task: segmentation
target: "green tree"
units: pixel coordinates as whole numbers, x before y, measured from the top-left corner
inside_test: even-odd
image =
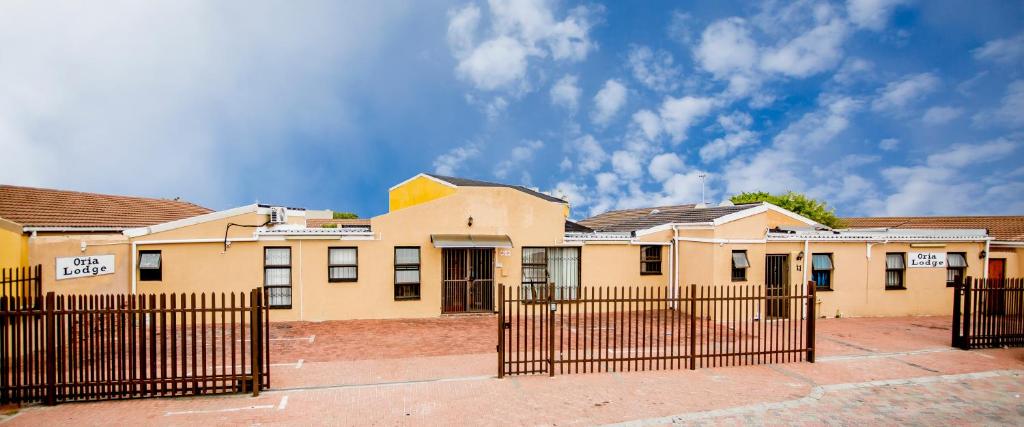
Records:
[[[358,215],[354,213],[348,212],[333,212],[333,219],[358,219]]]
[[[829,208],[825,202],[819,201],[802,194],[791,191],[780,195],[773,195],[766,192],[746,192],[731,196],[730,201],[736,204],[767,202],[806,217],[829,227],[836,228],[842,227],[842,223],[835,214],[834,209]]]

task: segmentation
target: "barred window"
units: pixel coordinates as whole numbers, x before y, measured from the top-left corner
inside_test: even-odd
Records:
[[[967,266],[966,255],[965,253],[947,253],[947,287],[953,287],[957,282],[961,282],[964,278],[965,272]]]
[[[662,274],[662,246],[658,245],[645,245],[641,247],[641,275],[658,275]]]
[[[291,284],[292,286],[291,247],[264,247],[264,286],[267,292],[268,300],[268,305],[272,308],[291,308],[292,302]]]
[[[905,253],[886,253],[886,281],[885,285],[886,289],[905,289]]]
[[[550,283],[555,284],[555,299],[574,299],[578,297],[580,282],[580,268],[581,252],[579,247],[524,247],[522,251],[522,290],[524,299],[530,299],[543,297],[546,287]]]

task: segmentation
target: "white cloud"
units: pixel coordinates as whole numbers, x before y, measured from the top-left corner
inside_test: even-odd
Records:
[[[571,206],[583,206],[587,204],[588,200],[586,196],[588,188],[569,181],[563,181],[558,183],[557,183],[554,189],[547,192],[547,193],[568,201]]]
[[[758,48],[752,37],[744,19],[733,17],[714,22],[707,27],[702,34],[700,44],[694,49],[694,56],[703,69],[721,77],[740,71],[750,70],[757,61],[758,53]]]
[[[813,28],[809,31],[766,51],[762,57],[760,65],[762,69],[792,77],[807,77],[835,67],[842,58],[842,45],[849,33],[847,25],[842,19],[834,18]]]
[[[666,97],[661,106],[659,111],[663,128],[666,133],[670,135],[673,143],[683,142],[687,136],[687,130],[694,124],[706,116],[716,104],[715,99],[686,96],[681,98]]]
[[[649,174],[657,181],[661,182],[670,178],[676,173],[680,171],[684,168],[684,163],[680,157],[674,153],[664,153],[656,156],[652,159],[648,167]]]
[[[1021,183],[999,180],[1000,188],[992,192],[977,176],[967,176],[965,169],[969,166],[981,164],[1008,156],[1016,150],[1017,144],[1004,138],[978,144],[960,144],[954,145],[939,153],[928,156],[923,164],[909,167],[901,166],[884,169],[881,174],[896,191],[888,196],[875,214],[894,215],[928,215],[961,213],[966,205],[974,210],[988,206],[1004,206],[1021,203],[1019,192],[1012,192],[1023,187]]]
[[[900,112],[909,105],[919,100],[939,87],[940,81],[937,77],[930,73],[922,73],[918,74],[905,76],[899,80],[888,83],[884,88],[879,90],[879,96],[872,102],[872,110],[879,112],[887,111]]]
[[[943,106],[936,106],[928,109],[922,117],[922,121],[927,124],[934,125],[938,125],[946,123],[955,119],[963,113],[963,109],[957,107]]]
[[[595,180],[598,192],[602,194],[612,194],[617,192],[621,182],[620,178],[615,174],[607,172],[595,174]]]
[[[628,91],[625,86],[616,80],[612,79],[605,82],[604,87],[594,96],[595,109],[592,116],[592,120],[599,125],[606,125],[626,103]]]
[[[475,36],[478,28],[481,14],[480,9],[474,4],[468,4],[461,9],[449,11],[449,23],[447,32],[447,36],[449,44],[457,56],[465,56],[471,51],[475,42]]]
[[[906,0],[848,0],[847,5],[847,11],[851,22],[860,27],[877,31],[884,29],[890,18],[892,12],[898,5],[906,3]]]
[[[636,112],[632,117],[634,124],[639,127],[646,139],[653,140],[659,136],[661,132],[661,122],[659,116],[652,111],[644,109]]]
[[[471,4],[449,14],[448,41],[453,54],[459,62],[456,68],[457,76],[470,82],[478,90],[522,90],[526,82],[530,58],[550,58],[556,61],[581,61],[597,46],[588,37],[595,16],[601,8],[577,7],[569,10],[566,17],[560,21],[555,19],[551,3],[541,0],[490,0],[489,5],[492,37],[474,46],[481,14],[478,8]]]
[[[628,62],[634,78],[649,89],[661,92],[675,90],[678,86],[678,81],[681,71],[674,63],[674,59],[670,53],[660,50],[656,52],[645,46],[632,46],[628,56]]]
[[[848,58],[834,75],[833,80],[842,85],[848,85],[867,78],[874,68],[874,64],[870,61],[862,58]]]
[[[725,176],[726,187],[729,194],[751,191],[781,192],[790,190],[801,191],[808,187],[804,179],[807,157],[816,149],[831,141],[848,128],[851,116],[860,109],[860,103],[855,99],[848,97],[822,96],[819,100],[820,107],[816,110],[805,114],[799,119],[788,126],[773,138],[772,146],[746,157],[732,159],[725,168],[727,172]]]
[[[598,141],[592,135],[585,135],[576,139],[570,143],[570,150],[575,153],[577,159],[575,163],[577,171],[581,174],[588,175],[600,169],[609,156],[605,152]]]
[[[440,175],[455,175],[456,173],[467,160],[474,158],[480,155],[480,151],[475,144],[470,143],[464,146],[454,148],[448,152],[437,157],[433,162],[434,172]]]
[[[900,141],[895,138],[886,138],[881,140],[879,144],[879,148],[884,151],[892,151],[898,148]]]
[[[507,178],[510,172],[519,169],[523,169],[524,165],[533,159],[535,152],[544,146],[543,142],[538,140],[525,141],[520,145],[513,148],[510,153],[508,158],[499,162],[495,167],[494,174],[496,178],[503,179]]]
[[[577,86],[578,77],[574,75],[565,75],[553,85],[550,91],[551,104],[563,107],[572,112],[576,111],[578,107],[578,101],[581,94],[581,89]]]
[[[717,138],[700,149],[699,153],[703,161],[708,162],[726,157],[742,147],[755,144],[757,143],[757,133],[747,130],[743,130],[734,133],[730,133],[722,137]]]
[[[525,46],[515,39],[505,36],[501,36],[482,43],[460,61],[457,67],[457,72],[460,77],[470,80],[478,89],[491,90],[509,86],[520,81],[525,76],[527,68],[527,51]]]
[[[620,176],[627,179],[635,179],[641,177],[643,173],[643,168],[640,159],[637,154],[627,151],[620,151],[622,150],[613,152],[611,160],[614,172]]]
[[[992,40],[986,43],[982,46],[972,51],[976,59],[990,61],[1007,64],[1014,64],[1018,63],[1024,59],[1024,32],[1011,37]]]
[[[371,63],[386,46],[403,55],[384,35],[398,33],[411,6],[381,7],[373,2],[277,4],[252,4],[180,0],[167,2],[69,2],[56,5],[50,2],[0,2],[0,149],[6,161],[0,169],[0,182],[158,197],[180,196],[213,207],[225,207],[255,195],[238,179],[237,170],[260,170],[265,182],[254,189],[262,197],[292,197],[310,171],[308,163],[272,156],[286,148],[297,153],[315,151],[334,156],[334,147],[319,146],[295,135],[323,135],[339,144],[356,139],[355,106],[347,104]]]
[[[975,114],[972,118],[975,124],[980,126],[997,125],[1006,126],[1012,128],[1018,128],[1024,125],[1024,80],[1017,80],[1009,84],[1006,95],[1002,98],[1000,105],[996,109],[985,110]]]

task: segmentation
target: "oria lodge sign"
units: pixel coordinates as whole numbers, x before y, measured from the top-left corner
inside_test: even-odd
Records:
[[[113,274],[115,267],[115,255],[97,255],[93,256],[63,257],[56,259],[56,279],[61,280],[109,274]]]
[[[910,252],[908,255],[909,267],[916,268],[945,268],[946,266],[947,254],[943,252]]]

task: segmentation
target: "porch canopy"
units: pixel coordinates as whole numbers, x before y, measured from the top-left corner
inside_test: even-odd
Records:
[[[512,248],[512,242],[508,235],[480,235],[458,234],[432,234],[431,239],[433,246],[437,248]]]

